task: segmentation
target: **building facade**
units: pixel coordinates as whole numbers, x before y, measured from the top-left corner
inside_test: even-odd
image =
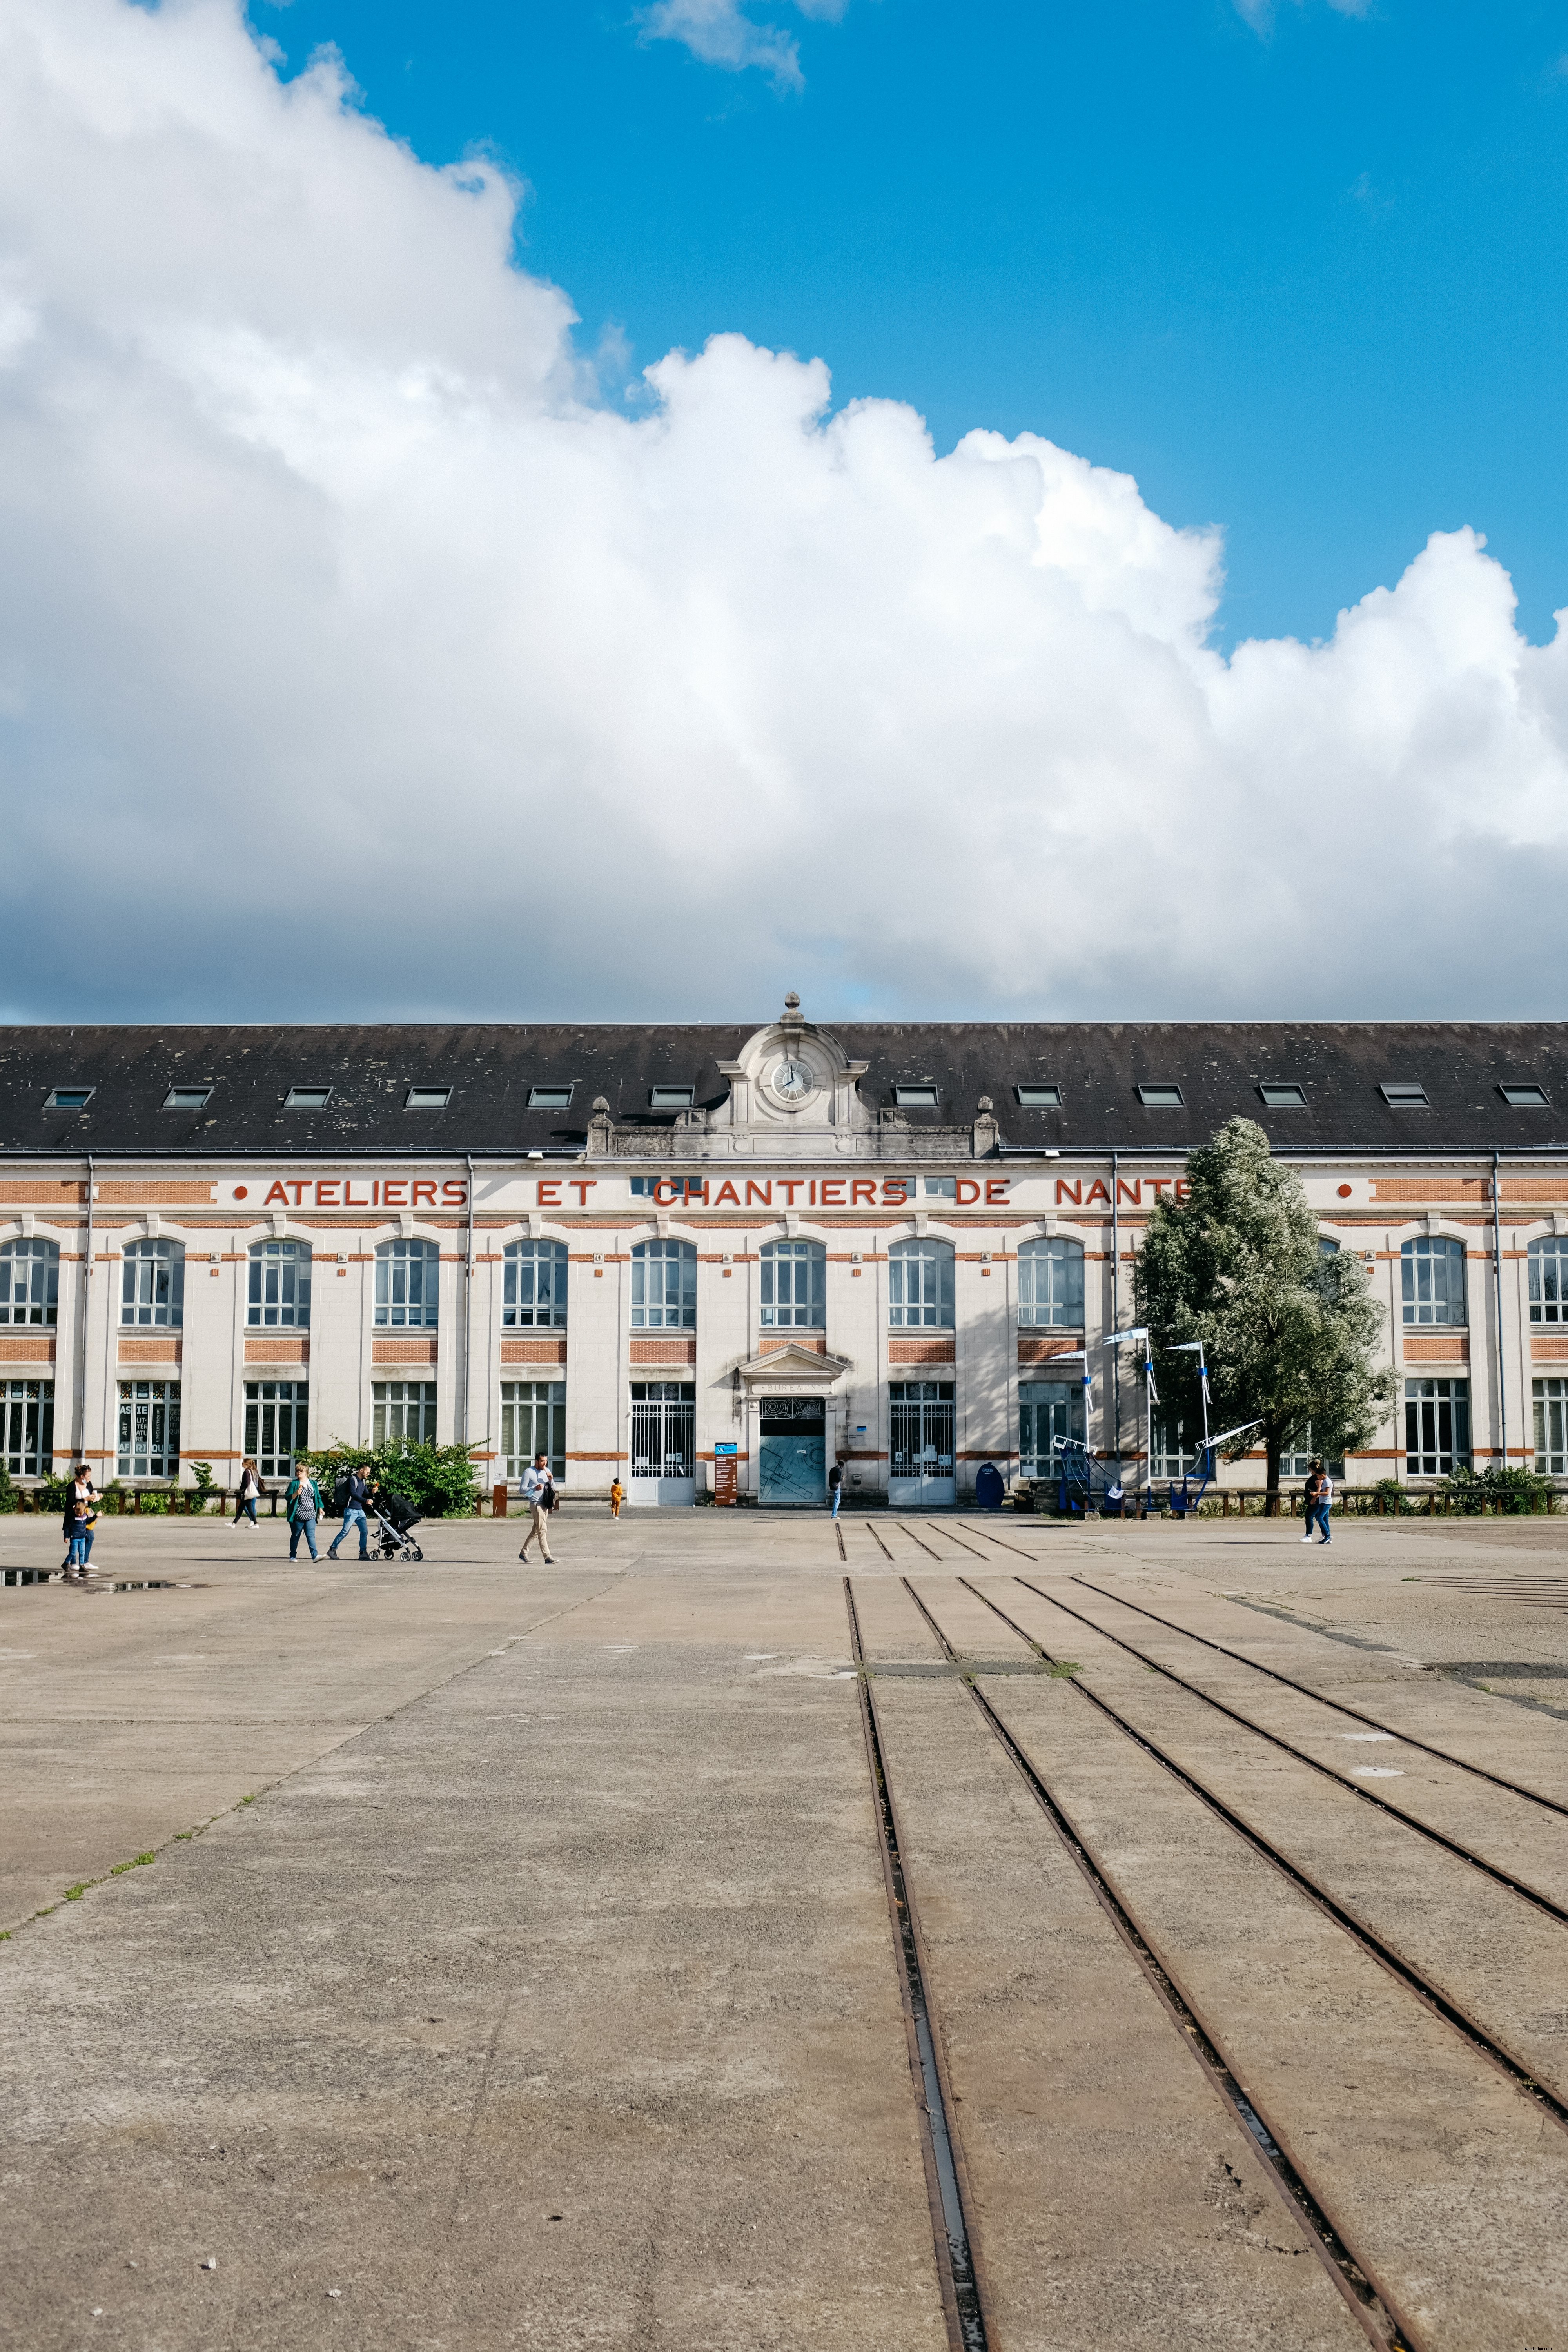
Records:
[[[705,1494],[817,1507],[836,1456],[854,1491],[907,1507],[963,1502],[985,1461],[1009,1476],[1047,1475],[1056,1438],[1080,1435],[1137,1481],[1181,1475],[1195,1433],[1156,1418],[1146,1448],[1138,1365],[1100,1343],[1130,1319],[1134,1263],[1152,1202],[1183,1192],[1185,1153],[1240,1112],[1304,1178],[1327,1246],[1358,1251],[1383,1307],[1399,1395],[1391,1419],[1346,1476],[1423,1481],[1507,1458],[1568,1477],[1568,1024],[814,1024],[793,999],[763,1028],[24,1028],[0,1033],[0,1460],[23,1482],[79,1456],[127,1484],[190,1481],[197,1460],[230,1485],[245,1454],[280,1477],[296,1446],[406,1434],[469,1444],[484,1486],[546,1452],[567,1494],[601,1495],[618,1473],[634,1504],[688,1505]],[[1261,1456],[1227,1466],[1226,1484],[1261,1484]]]

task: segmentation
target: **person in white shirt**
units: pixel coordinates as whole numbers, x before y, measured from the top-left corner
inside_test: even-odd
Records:
[[[553,1562],[548,1538],[548,1518],[554,1501],[554,1488],[545,1455],[540,1453],[524,1474],[521,1483],[521,1496],[531,1514],[531,1526],[519,1554],[520,1559],[527,1559],[530,1546],[537,1538],[541,1546],[542,1559],[547,1563]]]

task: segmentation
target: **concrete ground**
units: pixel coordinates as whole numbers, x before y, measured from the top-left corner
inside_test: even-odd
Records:
[[[93,1589],[0,1588],[0,2345],[190,2352],[209,2347],[615,2347],[615,2352],[893,2352],[1258,2347],[1568,2347],[1568,1532],[1553,1522],[1346,1522],[1303,1563],[1298,1524],[1062,1526],[1013,1517],[627,1513],[566,1507],[551,1566],[519,1564],[517,1522],[426,1527],[423,1566],[289,1563],[282,1525],[105,1523]],[[942,2217],[942,2116],[931,2130],[871,1758],[879,1755],[979,2297],[953,2296]],[[53,1527],[0,1519],[0,1567],[58,1566]]]

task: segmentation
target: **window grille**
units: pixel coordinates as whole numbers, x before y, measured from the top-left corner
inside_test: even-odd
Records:
[[[695,1385],[673,1382],[647,1382],[631,1384],[631,1474],[634,1478],[692,1479],[695,1468],[694,1434]]]
[[[810,1241],[785,1241],[764,1244],[760,1253],[760,1323],[764,1328],[824,1328],[826,1320],[826,1251],[823,1245]]]
[[[139,1381],[120,1382],[117,1474],[123,1478],[174,1480],[179,1470],[181,1391],[179,1382]]]
[[[379,1447],[389,1441],[401,1439],[413,1443],[437,1443],[437,1384],[432,1381],[389,1381],[373,1383],[373,1446]]]
[[[58,1326],[59,1251],[57,1244],[39,1238],[23,1238],[0,1246],[0,1325]]]
[[[1404,1244],[1402,1252],[1403,1320],[1405,1325],[1462,1326],[1466,1319],[1464,1245],[1455,1239],[1426,1236]]]
[[[123,1255],[121,1326],[153,1327],[177,1328],[183,1327],[184,1251],[183,1244],[162,1238],[150,1238],[127,1244]]]
[[[1550,1325],[1568,1323],[1568,1235],[1551,1235],[1530,1244],[1528,1254],[1528,1286],[1530,1322]]]
[[[1555,1476],[1568,1476],[1568,1380],[1559,1376],[1535,1379],[1532,1387],[1534,1426],[1535,1468],[1539,1474]]]
[[[890,1467],[892,1479],[954,1477],[954,1384],[950,1381],[910,1381],[889,1383]]]
[[[895,1243],[889,1253],[889,1319],[890,1328],[952,1328],[954,1325],[954,1255],[952,1244],[927,1237]]]
[[[669,1237],[635,1244],[631,1252],[632,1268],[631,1327],[636,1329],[669,1328],[695,1328],[696,1314],[697,1251],[694,1244]]]
[[[501,1384],[501,1435],[502,1475],[509,1481],[519,1481],[538,1453],[545,1454],[557,1484],[565,1479],[565,1383],[517,1381]]]
[[[376,1252],[374,1325],[390,1328],[436,1328],[438,1318],[439,1254],[436,1244],[417,1239],[401,1239],[379,1244]]]
[[[503,1254],[503,1297],[501,1320],[503,1328],[565,1328],[567,1318],[568,1251],[564,1244],[543,1239],[520,1241],[509,1245]]]
[[[1412,1476],[1442,1476],[1450,1475],[1457,1466],[1468,1466],[1470,1458],[1469,1398],[1468,1380],[1408,1380],[1405,1384],[1406,1473]]]
[[[1056,1443],[1085,1438],[1081,1382],[1076,1381],[1022,1382],[1018,1388],[1020,1475],[1031,1479],[1050,1479],[1060,1470]]]
[[[1054,1236],[1022,1244],[1018,1253],[1018,1320],[1021,1327],[1051,1327],[1081,1329],[1084,1326],[1084,1251],[1079,1242]]]
[[[289,1241],[274,1241],[252,1245],[249,1252],[247,1322],[250,1327],[307,1328],[310,1322],[311,1253],[310,1245]]]
[[[256,1461],[262,1478],[288,1479],[297,1453],[308,1446],[308,1384],[304,1382],[266,1381],[246,1383],[244,1453]]]
[[[11,1380],[0,1381],[0,1464],[14,1476],[50,1477],[53,1472],[54,1381],[48,1381]]]

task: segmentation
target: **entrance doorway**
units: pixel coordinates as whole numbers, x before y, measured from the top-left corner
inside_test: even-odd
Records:
[[[760,1404],[759,1504],[765,1507],[822,1507],[826,1506],[826,1406],[823,1397],[766,1397]]]
[[[891,1507],[952,1507],[955,1500],[954,1461],[954,1384],[950,1381],[907,1381],[889,1384],[890,1452],[889,1502]]]
[[[694,1460],[695,1384],[668,1381],[631,1383],[631,1467],[626,1497],[632,1506],[690,1507],[695,1501]]]

